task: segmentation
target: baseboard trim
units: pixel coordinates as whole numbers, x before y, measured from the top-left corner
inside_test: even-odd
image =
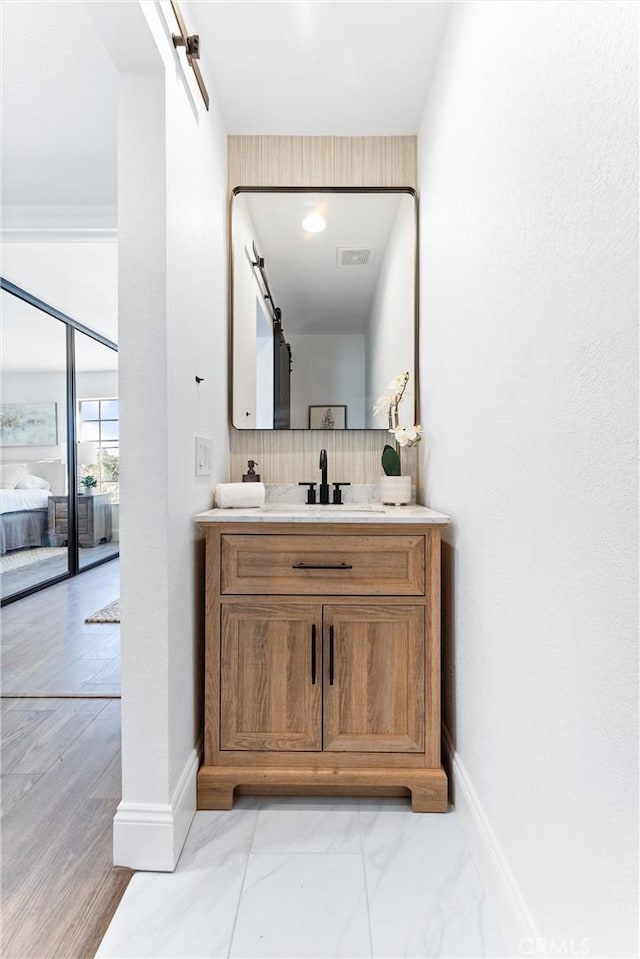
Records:
[[[175,868],[196,810],[196,781],[198,768],[200,764],[200,748],[194,748],[188,758],[169,804],[120,802],[114,818],[113,835],[113,849],[114,865],[127,867],[137,870],[172,872]]]
[[[455,799],[454,805],[474,860],[489,895],[506,949],[509,956],[538,956],[544,954],[539,950],[542,939],[519,886],[487,817],[470,777],[454,747],[446,726],[443,730],[443,745],[446,756],[445,765],[452,781]]]

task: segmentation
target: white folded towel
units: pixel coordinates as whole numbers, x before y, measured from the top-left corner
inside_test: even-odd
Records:
[[[216,486],[215,493],[215,501],[219,508],[241,508],[262,507],[265,502],[265,487],[263,483],[250,482],[246,483],[221,483]]]

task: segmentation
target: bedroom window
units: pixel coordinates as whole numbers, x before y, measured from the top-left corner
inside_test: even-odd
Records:
[[[115,500],[119,491],[119,402],[117,398],[79,400],[79,439],[85,450],[90,451],[84,463],[80,465],[81,477],[92,476],[97,482],[96,491],[100,493],[112,493]]]

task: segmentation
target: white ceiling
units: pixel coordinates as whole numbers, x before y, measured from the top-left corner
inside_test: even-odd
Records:
[[[397,2],[393,0],[265,0],[184,0],[182,6],[190,31],[201,33],[201,68],[230,134],[369,135],[416,134],[451,4],[424,0]],[[82,2],[71,0],[0,0],[1,52],[1,149],[3,206],[57,211],[115,209],[117,197],[117,73]]]
[[[182,5],[189,29],[201,33],[201,68],[230,134],[346,135],[416,134],[451,4],[421,0],[405,2],[363,0],[334,2],[302,0],[184,0]],[[2,52],[2,203],[23,206],[115,206],[116,194],[117,75],[83,3],[66,0],[1,0]]]
[[[4,290],[0,290],[0,351],[2,355],[2,373],[58,373],[66,370],[66,326]],[[116,371],[118,367],[118,353],[81,333],[76,333],[76,367],[78,373],[103,371]]]
[[[117,74],[81,3],[52,0],[48,2],[25,2],[21,0],[1,0],[0,11],[2,33],[1,94],[2,120],[2,204],[26,206],[103,206],[116,204]]]
[[[452,3],[447,2],[380,0],[342,0],[328,3],[321,0],[278,0],[260,3],[253,0],[185,0],[183,6],[189,31],[200,33],[202,72],[214,92],[229,134],[317,135],[416,135]]]

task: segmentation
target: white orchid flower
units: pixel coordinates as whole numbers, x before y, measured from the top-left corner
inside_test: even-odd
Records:
[[[420,442],[421,438],[422,429],[421,425],[417,424],[409,427],[398,427],[389,429],[388,432],[394,436],[396,442],[401,448],[413,446]]]
[[[379,415],[383,413],[389,415],[392,411],[397,413],[397,409],[404,392],[409,379],[409,373],[407,371],[390,381],[386,391],[380,396],[373,408],[374,415]]]
[[[386,412],[388,419],[388,433],[394,437],[395,445],[395,451],[387,445],[384,450],[382,460],[383,469],[387,475],[400,474],[400,449],[417,445],[422,437],[422,428],[420,424],[401,427],[399,423],[399,408],[407,387],[410,377],[409,371],[405,371],[390,382],[386,390],[378,399],[373,409],[375,416]]]
[[[405,387],[408,381],[409,377],[408,371],[406,371],[391,381],[388,386],[387,391],[395,396]]]
[[[373,411],[375,415],[388,412],[390,406],[393,401],[393,397],[387,392],[384,392],[378,399],[373,407]]]

